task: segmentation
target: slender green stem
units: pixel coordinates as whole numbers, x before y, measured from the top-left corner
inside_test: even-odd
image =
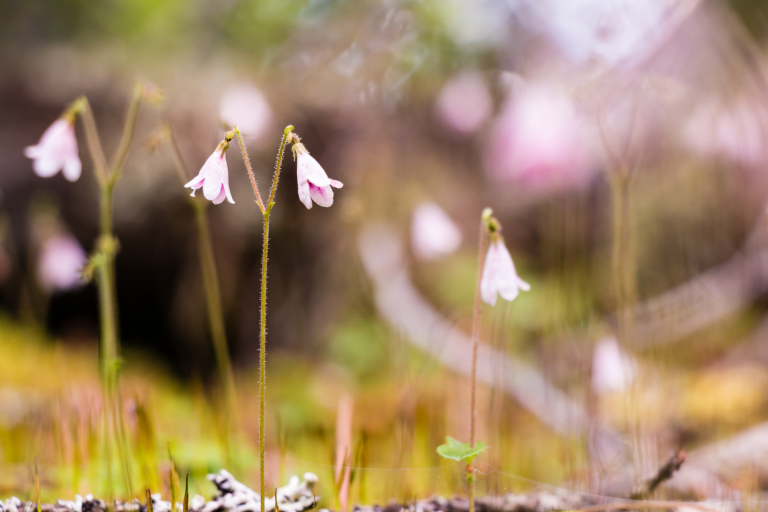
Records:
[[[120,142],[112,161],[111,170],[112,173],[119,172],[123,166],[134,135],[139,112],[143,96],[143,86],[137,83],[133,89],[131,100],[127,113]]]
[[[470,408],[470,446],[474,448],[476,432],[475,426],[476,420],[476,376],[477,356],[481,326],[481,314],[482,310],[481,297],[481,283],[485,260],[485,254],[487,245],[488,235],[486,226],[487,222],[483,219],[480,226],[480,231],[478,247],[478,271],[474,307],[472,334],[471,379]],[[469,462],[467,465],[467,475],[469,486],[469,512],[475,512],[474,497],[474,480],[473,475],[474,469]]]
[[[107,170],[107,162],[100,140],[95,120],[89,103],[86,97],[81,98],[84,104],[84,108],[81,114],[86,138],[86,142],[93,162],[95,175],[101,186],[105,185],[108,177]]]
[[[237,397],[236,386],[231,361],[229,355],[219,286],[207,213],[207,203],[200,201],[193,201],[198,242],[198,249],[209,320],[210,331],[221,380],[225,390],[227,405],[227,422],[231,421],[236,425],[236,411]]]
[[[482,310],[481,299],[481,282],[485,260],[485,255],[487,244],[487,232],[486,223],[482,220],[481,225],[478,248],[478,272],[474,305],[472,332],[471,382],[470,407],[470,446],[474,447],[476,434],[475,430],[476,416],[476,373],[477,355],[481,326],[481,314]]]
[[[259,444],[260,466],[260,488],[261,510],[265,510],[265,425],[265,418],[266,366],[266,317],[267,295],[267,272],[269,237],[269,220],[276,192],[280,174],[288,135],[293,131],[293,126],[288,126],[284,131],[277,157],[276,165],[269,200],[263,212],[263,241],[261,285],[260,322],[260,366],[259,431],[260,440]],[[257,196],[259,192],[255,191]]]
[[[108,168],[90,105],[85,97],[82,98],[83,104],[82,115],[87,144],[94,163],[94,170],[100,187],[100,234],[96,249],[101,258],[97,271],[101,329],[101,350],[102,376],[106,390],[107,400],[106,414],[112,418],[112,431],[118,443],[118,451],[126,490],[129,496],[133,495],[128,454],[123,425],[122,409],[120,405],[119,382],[120,348],[115,268],[115,256],[119,245],[113,234],[113,204],[112,199],[115,184],[123,165],[134,134],[136,122],[142,99],[142,86],[136,85],[130,104],[120,144],[114,158],[112,168]]]
[[[189,197],[189,202],[195,213],[195,222],[197,234],[199,255],[209,321],[210,332],[222,384],[225,388],[226,402],[226,421],[238,425],[236,414],[237,395],[235,379],[229,354],[219,285],[207,212],[208,202],[203,199],[197,199]],[[169,124],[169,139],[173,158],[182,186],[189,180],[190,174]],[[231,451],[227,448],[227,459]]]

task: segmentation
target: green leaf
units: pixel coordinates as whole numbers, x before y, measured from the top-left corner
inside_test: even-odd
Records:
[[[467,443],[463,443],[451,437],[446,437],[446,444],[440,445],[437,449],[438,454],[447,459],[459,461],[465,460],[469,463],[479,454],[487,448],[485,444],[481,442],[476,443],[473,448]]]

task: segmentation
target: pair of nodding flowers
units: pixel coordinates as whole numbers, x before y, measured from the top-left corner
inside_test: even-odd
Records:
[[[484,264],[480,285],[481,300],[494,307],[498,295],[508,301],[514,300],[518,295],[520,290],[529,291],[531,286],[519,277],[516,271],[514,263],[501,235],[501,226],[498,220],[491,216],[492,212],[490,208],[486,208],[482,214],[483,228],[488,230],[490,241]]]
[[[344,185],[336,180],[329,179],[325,172],[318,162],[311,156],[295,133],[290,132],[288,142],[292,143],[292,151],[297,162],[298,192],[300,200],[310,210],[313,201],[320,206],[328,207],[333,204],[334,193],[331,187],[340,188]],[[196,177],[184,186],[192,189],[191,195],[194,196],[196,191],[201,188],[206,199],[210,200],[215,204],[219,204],[226,199],[234,205],[228,182],[228,169],[226,155],[230,142],[235,134],[231,130],[204,164]]]

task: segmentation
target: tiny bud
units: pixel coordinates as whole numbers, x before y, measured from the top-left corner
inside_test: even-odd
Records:
[[[483,211],[481,217],[482,221],[486,223],[490,220],[492,214],[492,210],[490,207],[486,207]]]

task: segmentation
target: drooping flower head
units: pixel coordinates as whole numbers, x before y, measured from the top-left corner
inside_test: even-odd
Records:
[[[428,201],[419,205],[413,212],[411,227],[412,247],[415,254],[421,260],[433,260],[452,253],[460,246],[462,237],[461,232],[445,211],[436,204]]]
[[[503,241],[500,232],[500,226],[497,220],[490,217],[490,209],[484,212],[484,222],[488,227],[491,239],[485,261],[481,278],[480,288],[482,301],[494,307],[498,295],[508,301],[514,300],[518,295],[520,290],[529,291],[531,286],[518,276],[511,256]]]
[[[74,126],[77,114],[71,107],[68,112],[61,118],[55,121],[43,134],[37,145],[27,147],[24,151],[25,156],[33,160],[33,168],[36,174],[41,177],[52,177],[63,169],[63,174],[66,179],[72,182],[76,181],[81,175],[82,165],[79,158],[77,141]]]
[[[48,292],[66,291],[84,285],[85,281],[81,276],[81,272],[87,261],[87,256],[84,250],[76,239],[70,235],[56,234],[47,239],[42,245],[37,264],[37,274],[40,285]]]
[[[328,178],[327,174],[320,165],[309,153],[296,134],[291,133],[292,150],[297,163],[297,170],[298,192],[300,200],[308,209],[312,209],[312,201],[323,207],[330,207],[333,203],[334,193],[331,187],[342,188],[344,184],[339,181]]]
[[[229,143],[234,136],[234,131],[231,131],[226,134],[225,138],[203,165],[198,175],[186,184],[184,188],[192,188],[191,196],[195,197],[195,192],[202,187],[205,199],[211,200],[215,204],[219,204],[223,202],[225,198],[231,203],[235,203],[232,197],[228,181],[228,168],[226,158],[226,153],[229,147]]]

